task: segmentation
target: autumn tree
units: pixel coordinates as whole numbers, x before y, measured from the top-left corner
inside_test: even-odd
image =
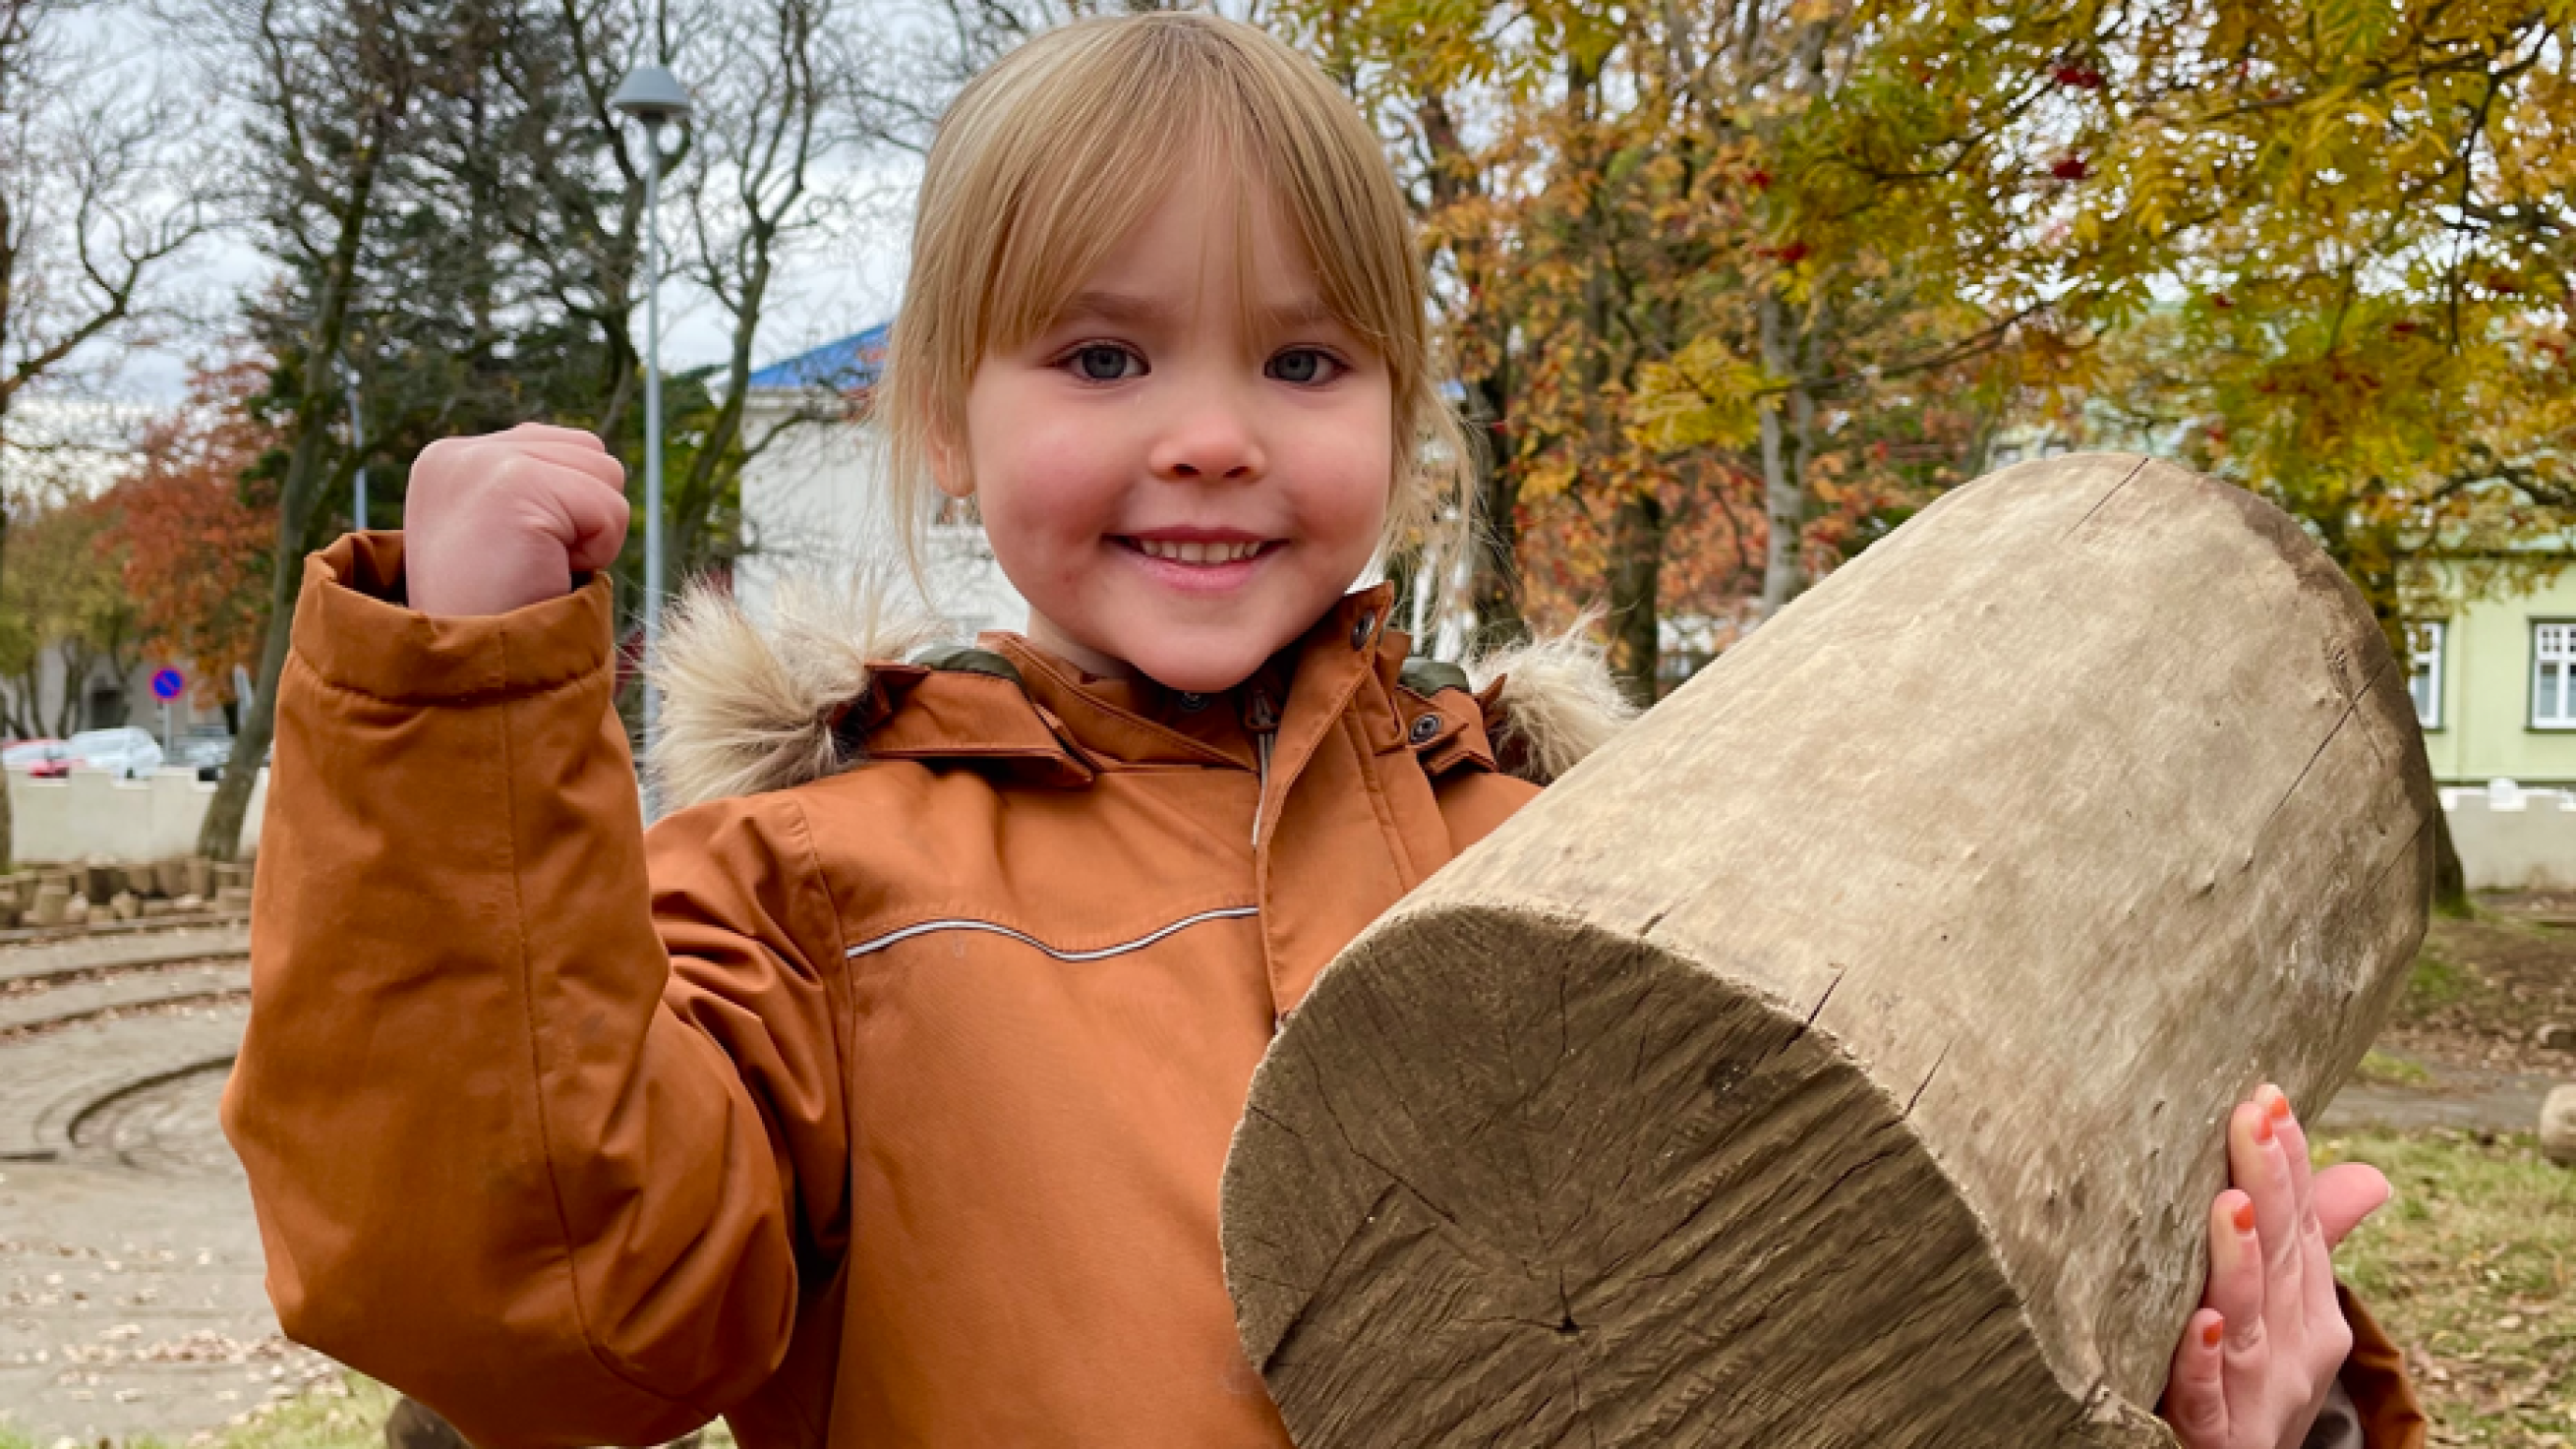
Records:
[[[1522,529],[1549,513],[1548,540],[1574,527],[1596,534],[1614,662],[1635,697],[1651,698],[1668,550],[1676,528],[1722,537],[1742,557],[1747,485],[1758,489],[1761,608],[1776,608],[1845,540],[1963,475],[1976,425],[1951,425],[1972,396],[2000,401],[1983,364],[2048,332],[2074,260],[2046,218],[2075,173],[2066,156],[2098,122],[2087,70],[2097,11],[1787,3],[1638,9],[1450,7],[1431,25],[1415,5],[1307,6],[1294,12],[1307,38],[1385,122],[1424,212],[1468,404],[1488,446],[1479,483],[1490,541],[1478,560],[1474,605],[1487,638],[1520,628],[1515,576],[1533,554]]]
[[[258,469],[278,440],[246,404],[266,386],[266,363],[253,357],[202,370],[193,377],[185,405],[145,433],[136,470],[104,494],[98,504],[109,523],[102,544],[118,563],[124,596],[131,601],[143,641],[156,655],[188,662],[199,701],[220,705],[237,730],[241,703],[234,690],[235,670],[256,668],[272,585],[277,528],[274,483]]]
[[[65,737],[83,727],[86,688],[101,673],[121,683],[139,663],[144,640],[138,612],[126,591],[109,515],[92,499],[59,498],[29,512],[14,534],[9,571],[0,575],[0,718],[11,735]]]
[[[2109,93],[2123,124],[2072,224],[2158,255],[2166,300],[2115,328],[2060,402],[2070,421],[2095,436],[2138,438],[2261,493],[2304,521],[2390,624],[2559,561],[2527,545],[2561,539],[2576,516],[2576,334],[2576,13],[2564,7],[2406,0],[2389,6],[2193,5],[2158,7]]]

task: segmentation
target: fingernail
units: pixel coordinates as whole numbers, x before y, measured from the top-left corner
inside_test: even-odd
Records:
[[[2287,1097],[2276,1088],[2266,1086],[2265,1091],[2269,1094],[2266,1110],[2270,1118],[2277,1121],[2287,1120],[2292,1113]]]
[[[2204,1349],[2214,1349],[2218,1347],[2223,1336],[2224,1328],[2224,1318],[2214,1318],[2202,1329],[2201,1338]]]
[[[2254,1230],[2256,1222],[2256,1212],[2250,1200],[2237,1205],[2230,1214],[2231,1220],[2239,1233],[2250,1233]]]
[[[2252,1134],[2254,1141],[2259,1145],[2269,1145],[2274,1139],[2273,1119],[2268,1113],[2259,1117]]]

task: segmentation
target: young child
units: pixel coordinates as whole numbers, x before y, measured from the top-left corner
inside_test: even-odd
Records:
[[[309,562],[287,668],[256,918],[254,1011],[224,1115],[249,1174],[287,1331],[429,1403],[484,1449],[658,1442],[725,1414],[745,1446],[1280,1446],[1286,1436],[1237,1340],[1218,1249],[1219,1174],[1252,1070],[1323,964],[1376,914],[1516,810],[1605,720],[1542,689],[1561,659],[1471,692],[1457,670],[1409,662],[1383,587],[1345,594],[1393,528],[1428,515],[1461,448],[1432,376],[1424,281],[1377,137],[1317,69],[1254,29],[1199,14],[1078,23],[1033,40],[966,89],[936,137],[883,409],[898,500],[917,519],[932,488],[976,501],[1002,567],[1032,605],[1027,631],[901,663],[893,644],[796,617],[775,644],[702,604],[671,639],[662,781],[678,811],[647,833],[616,715],[607,568],[627,532],[621,469],[589,435],[539,425],[432,446],[414,468],[404,533],[350,536]],[[2367,1168],[2310,1175],[2288,1104],[2268,1090],[2231,1125],[2234,1188],[2212,1205],[2210,1292],[2177,1352],[2169,1410],[2192,1449],[2297,1446],[2343,1376],[2381,1448],[2421,1443],[2404,1381],[2367,1319],[2339,1311],[2325,1249],[2387,1191]]]

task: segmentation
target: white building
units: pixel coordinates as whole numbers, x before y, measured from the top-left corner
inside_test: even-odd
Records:
[[[746,401],[745,436],[755,447],[772,438],[743,468],[740,487],[744,552],[735,566],[734,592],[755,618],[763,614],[782,581],[803,576],[840,588],[879,582],[906,586],[885,490],[882,438],[859,416],[882,371],[890,324],[881,324],[754,372]],[[1026,624],[1027,606],[1000,571],[978,524],[942,521],[931,526],[926,561],[932,605],[961,640],[987,629],[1019,630]]]

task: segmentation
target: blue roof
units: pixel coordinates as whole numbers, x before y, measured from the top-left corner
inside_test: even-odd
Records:
[[[875,386],[882,373],[892,322],[886,322],[754,371],[748,380],[750,388],[783,390],[817,387],[854,391]]]

